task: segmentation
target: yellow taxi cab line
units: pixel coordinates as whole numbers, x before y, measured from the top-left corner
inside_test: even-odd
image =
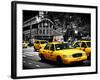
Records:
[[[63,63],[66,64],[67,63],[68,64],[69,63],[81,61],[87,60],[87,56],[81,56],[83,57],[73,58],[74,57],[70,58],[63,58]]]

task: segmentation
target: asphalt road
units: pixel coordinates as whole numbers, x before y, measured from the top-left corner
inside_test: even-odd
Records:
[[[56,64],[54,63],[56,62],[47,61],[43,62],[42,60],[41,62],[41,59],[38,54],[38,52],[35,52],[33,48],[34,47],[27,47],[29,48],[24,48],[23,51],[23,69],[32,69],[45,68],[50,68],[63,67],[71,67],[84,66],[90,66],[90,61],[88,60],[83,62],[83,64],[79,64],[69,65],[65,65],[59,66]]]

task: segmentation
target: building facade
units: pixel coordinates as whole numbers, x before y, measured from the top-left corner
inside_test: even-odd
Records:
[[[54,34],[53,35],[54,30],[53,27],[54,29],[54,24],[51,20],[47,18],[42,18],[44,17],[41,18],[37,16],[35,17],[34,17],[24,22],[23,27],[23,40],[27,40],[35,38],[33,39],[41,39],[44,40],[42,39],[47,40],[53,39],[52,38]]]

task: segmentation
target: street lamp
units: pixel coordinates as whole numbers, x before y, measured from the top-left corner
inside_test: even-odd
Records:
[[[79,31],[75,30],[75,34],[79,33],[77,32]]]
[[[75,30],[74,33],[75,33],[74,37],[77,38],[78,32],[78,30]]]

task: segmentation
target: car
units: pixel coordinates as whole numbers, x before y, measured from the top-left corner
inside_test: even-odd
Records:
[[[23,40],[22,46],[23,48],[27,48],[28,47],[28,43],[24,41]]]
[[[78,62],[76,63],[81,62],[82,62],[86,60],[87,60],[87,56],[85,52],[81,50],[74,49],[74,48],[68,45],[68,43],[64,42],[50,42],[52,43],[48,43],[43,49],[40,49],[39,54],[39,55],[42,61],[43,59],[43,61],[48,60],[53,61],[57,63],[58,64],[70,64]]]
[[[48,42],[49,41],[43,40],[35,40],[35,43],[34,41],[33,47],[35,51],[39,51],[40,49],[45,47]]]
[[[91,56],[91,41],[89,40],[78,40],[80,41],[76,41],[73,43],[73,47],[77,49],[85,51],[88,57],[89,60]]]

